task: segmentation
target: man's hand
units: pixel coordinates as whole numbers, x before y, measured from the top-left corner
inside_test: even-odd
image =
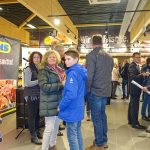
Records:
[[[148,91],[147,87],[143,87],[142,89],[145,93],[146,92]]]

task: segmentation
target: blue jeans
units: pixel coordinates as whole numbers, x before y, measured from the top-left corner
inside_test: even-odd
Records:
[[[99,147],[100,147],[107,143],[107,117],[105,111],[105,109],[107,101],[107,97],[101,97],[97,96],[92,93],[90,93],[88,97],[89,102],[91,110],[91,114],[94,127],[95,140],[95,144]]]
[[[66,122],[67,130],[67,137],[69,142],[70,150],[83,150],[82,134],[81,131],[81,121],[77,122]]]
[[[142,107],[141,113],[142,117],[147,116],[146,113],[147,109],[148,111],[148,116],[150,116],[150,95],[146,93],[142,93],[144,94],[144,97]]]

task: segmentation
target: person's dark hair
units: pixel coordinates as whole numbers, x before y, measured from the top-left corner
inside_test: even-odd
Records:
[[[75,58],[79,59],[79,55],[78,51],[73,50],[69,50],[65,52],[65,55],[70,56],[75,59],[77,59]]]
[[[134,52],[132,56],[133,57],[135,57],[135,55],[142,55],[138,52]]]
[[[97,35],[95,35],[94,37],[93,35],[92,42],[95,46],[96,45],[102,45],[102,37]]]
[[[36,51],[35,51],[31,53],[29,57],[29,64],[35,64],[33,62],[33,58],[34,54],[38,54],[40,57],[40,63],[42,59],[42,54],[40,52]]]
[[[150,65],[150,57],[146,59],[146,64],[149,65]]]

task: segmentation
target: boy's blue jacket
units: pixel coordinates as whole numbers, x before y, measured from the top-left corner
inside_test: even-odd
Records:
[[[63,120],[67,122],[74,122],[81,121],[84,117],[84,98],[86,89],[85,83],[86,85],[87,75],[87,71],[83,66],[79,64],[74,64],[76,65],[71,66],[66,72],[67,77],[64,89],[63,97],[59,105],[59,113],[58,117]]]

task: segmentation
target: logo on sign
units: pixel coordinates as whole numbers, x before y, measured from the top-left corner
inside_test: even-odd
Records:
[[[0,41],[0,53],[10,53],[11,49],[11,47],[9,43]]]

